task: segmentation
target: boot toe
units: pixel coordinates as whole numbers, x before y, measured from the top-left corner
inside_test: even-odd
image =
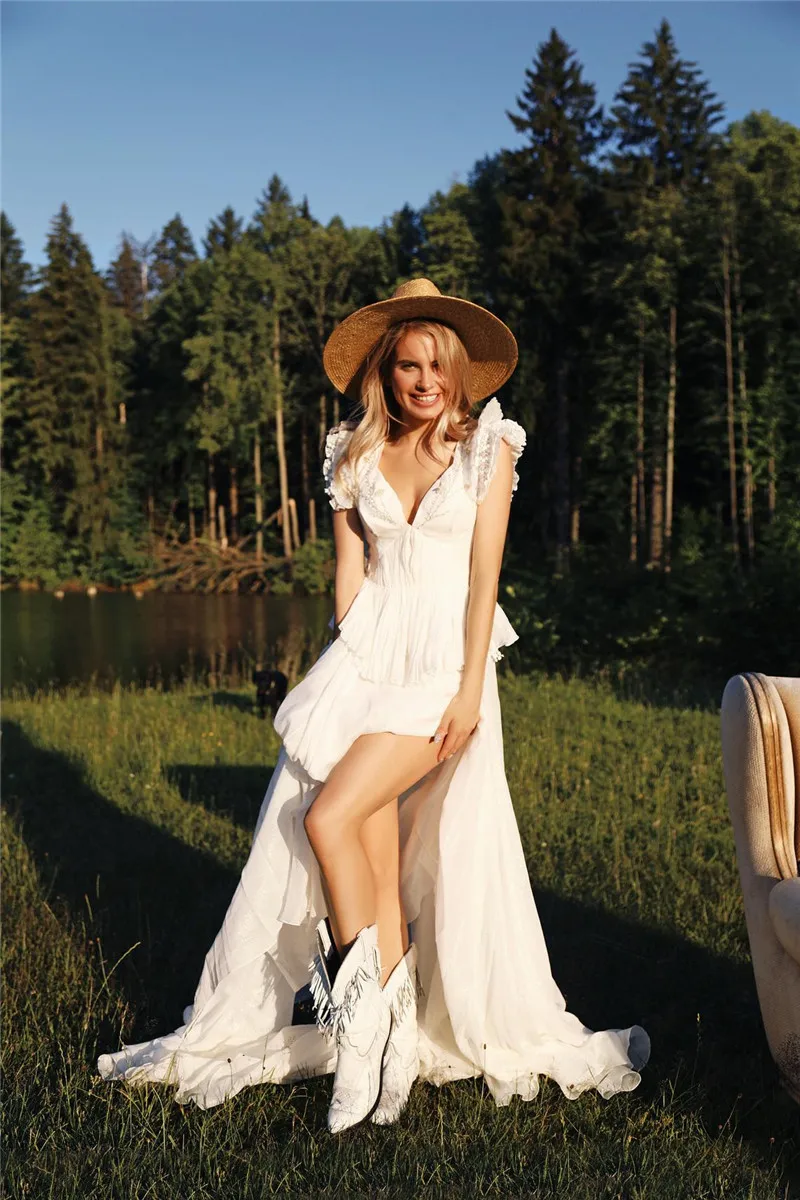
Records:
[[[328,1129],[333,1134],[340,1133],[361,1123],[370,1115],[370,1110],[363,1107],[363,1097],[354,1095],[351,1100],[348,1096],[339,1098],[330,1105],[327,1118]]]

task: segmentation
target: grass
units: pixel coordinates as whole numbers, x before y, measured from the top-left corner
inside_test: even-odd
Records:
[[[717,713],[621,699],[608,687],[588,682],[506,677],[502,682],[507,771],[555,974],[570,1007],[594,1028],[642,1022],[652,1036],[653,1056],[637,1092],[606,1102],[591,1093],[572,1103],[548,1082],[535,1102],[497,1109],[478,1081],[415,1086],[407,1112],[393,1129],[367,1127],[335,1141],[324,1128],[331,1080],[251,1088],[209,1112],[175,1104],[164,1085],[129,1090],[95,1075],[97,1053],[174,1029],[192,996],[204,959],[235,887],[278,745],[271,723],[256,719],[244,694],[197,688],[47,692],[6,701],[4,743],[4,1178],[9,1197],[242,1200],[271,1196],[668,1198],[800,1196],[799,1110],[777,1086],[759,1020],[721,771]]]

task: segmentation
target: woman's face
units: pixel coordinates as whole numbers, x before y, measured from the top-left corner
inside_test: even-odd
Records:
[[[439,416],[445,406],[445,394],[447,382],[442,374],[436,355],[436,346],[433,337],[429,334],[409,332],[397,343],[391,377],[393,394],[408,422],[412,424],[427,422]]]

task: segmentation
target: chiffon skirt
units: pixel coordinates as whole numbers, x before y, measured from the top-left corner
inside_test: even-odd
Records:
[[[459,753],[440,765],[400,798],[401,893],[418,952],[421,1078],[435,1084],[482,1075],[497,1104],[536,1097],[540,1075],[551,1077],[570,1099],[593,1087],[604,1097],[637,1087],[650,1044],[642,1027],[592,1032],[570,1013],[552,975],[504,771],[501,719],[494,660],[487,660],[479,726]],[[316,923],[327,913],[317,864],[302,821],[333,766],[360,734],[380,731],[431,736],[460,681],[457,672],[413,688],[365,681],[343,639],[329,645],[301,684],[289,693],[274,722],[284,744],[259,812],[249,855],[220,931],[207,954],[192,1004],[184,1009],[182,1025],[166,1035],[99,1056],[100,1075],[135,1085],[158,1081],[175,1084],[174,1100],[210,1109],[250,1085],[292,1082],[335,1070],[335,1046],[313,1025],[292,1025],[296,994],[308,983]]]

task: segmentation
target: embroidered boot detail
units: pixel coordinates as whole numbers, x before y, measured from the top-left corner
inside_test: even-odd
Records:
[[[407,1103],[411,1088],[419,1072],[417,1013],[417,997],[422,994],[416,968],[416,946],[412,943],[404,956],[394,969],[383,990],[392,1015],[392,1026],[384,1058],[382,1087],[379,1102],[371,1118],[375,1124],[390,1124],[397,1120]]]
[[[361,930],[342,961],[332,982],[328,968],[328,949],[330,940],[323,920],[317,928],[317,952],[311,964],[311,988],[319,1028],[335,1037],[337,1056],[332,1099],[328,1115],[328,1126],[331,1132],[340,1132],[370,1118],[380,1098],[384,1054],[393,1017],[380,985],[381,970],[376,924]]]

